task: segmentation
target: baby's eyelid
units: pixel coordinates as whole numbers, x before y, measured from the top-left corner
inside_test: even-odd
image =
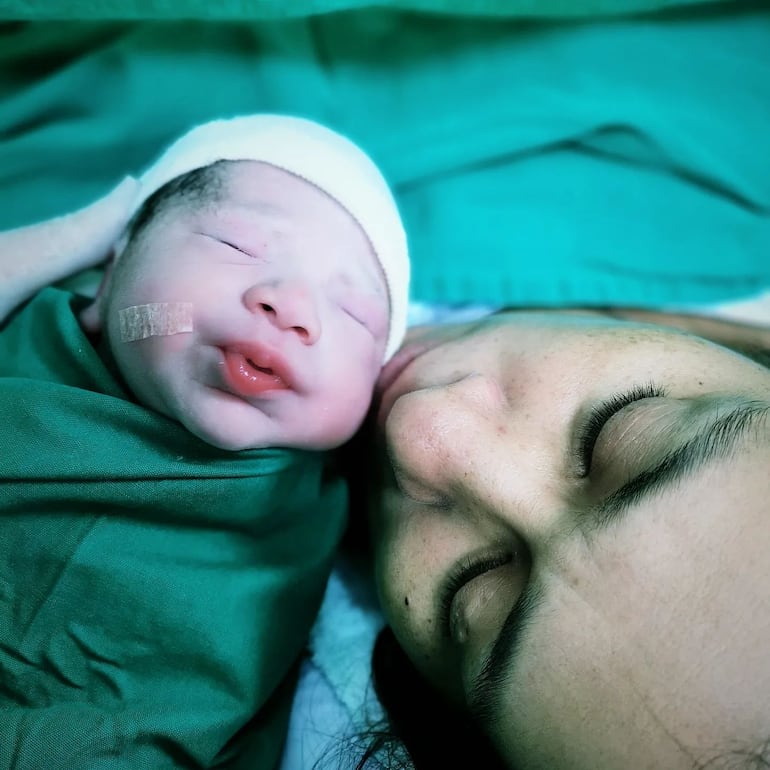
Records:
[[[254,253],[245,249],[234,242],[226,238],[208,233],[202,232],[200,234],[206,237],[254,259],[260,259],[260,257]]]
[[[241,253],[254,259],[258,259],[259,257],[253,253],[241,247],[235,243],[224,239],[219,239],[222,243],[231,248]]]
[[[336,301],[338,308],[347,316],[371,334],[375,339],[379,339],[386,333],[388,326],[388,317],[386,312],[382,312],[377,308],[370,306],[370,298],[362,298],[358,304],[354,301],[344,297]]]
[[[341,305],[341,308],[345,314],[352,318],[352,319],[365,328],[369,329],[369,325],[367,321],[360,317],[361,316],[344,305]]]

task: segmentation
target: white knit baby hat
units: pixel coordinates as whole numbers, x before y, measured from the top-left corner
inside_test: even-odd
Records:
[[[390,305],[390,318],[385,360],[389,359],[401,344],[406,328],[410,270],[406,234],[396,205],[386,181],[371,159],[356,144],[340,134],[309,119],[277,114],[256,114],[212,121],[195,127],[172,144],[140,178],[141,188],[131,214],[136,212],[145,200],[166,183],[178,176],[221,160],[248,160],[264,162],[287,171],[315,185],[343,206],[355,219],[368,237],[386,278]]]

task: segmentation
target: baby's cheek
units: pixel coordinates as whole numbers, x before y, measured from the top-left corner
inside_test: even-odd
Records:
[[[166,337],[181,334],[188,334],[194,330],[193,315],[193,304],[188,302],[160,302],[128,306],[117,311],[117,319],[119,334],[121,342],[132,342],[154,337]]]
[[[171,336],[167,336],[161,339],[156,339],[156,349],[161,355],[164,353],[174,353],[186,350],[191,344],[193,340],[193,335],[188,333],[180,333]]]
[[[353,387],[350,382],[349,385],[341,384],[336,398],[328,400],[328,404],[321,406],[320,422],[325,422],[332,434],[336,434],[340,440],[345,441],[352,437],[365,418],[371,399],[372,387]]]
[[[181,375],[179,355],[185,351],[190,345],[192,334],[177,334],[173,335],[149,337],[141,340],[118,343],[133,360],[144,362],[141,364],[149,369],[145,374],[150,374],[154,371],[161,370],[166,371],[172,369]]]

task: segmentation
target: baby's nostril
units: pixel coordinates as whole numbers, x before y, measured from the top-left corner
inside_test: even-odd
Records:
[[[274,307],[266,303],[260,303],[260,307],[266,312],[269,313],[273,313],[275,312]]]
[[[304,327],[295,325],[290,328],[294,331],[303,339],[308,337],[308,331]]]

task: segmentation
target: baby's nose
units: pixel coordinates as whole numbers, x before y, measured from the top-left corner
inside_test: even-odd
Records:
[[[263,316],[277,328],[296,334],[305,345],[313,345],[319,340],[321,332],[321,324],[317,302],[314,292],[305,283],[298,281],[257,284],[249,288],[244,295],[244,304],[252,313]]]

